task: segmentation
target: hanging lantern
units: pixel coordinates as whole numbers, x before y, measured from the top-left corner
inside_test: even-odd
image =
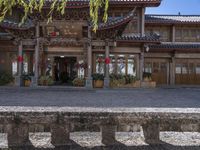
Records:
[[[52,36],[54,37],[58,35],[57,34],[56,32],[52,32],[51,35]]]
[[[100,56],[97,61],[99,62],[97,63],[102,63],[103,61],[103,60]]]
[[[106,64],[110,64],[110,58],[108,56],[106,59],[105,57],[105,62]]]
[[[23,56],[18,56],[18,62],[23,62]]]

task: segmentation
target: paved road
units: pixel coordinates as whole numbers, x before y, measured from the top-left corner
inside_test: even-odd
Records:
[[[80,107],[154,107],[185,108],[185,107],[190,108],[200,108],[200,88],[167,88],[145,89],[131,89],[101,90],[88,90],[84,89],[64,88],[55,87],[51,88],[8,88],[0,87],[0,105],[3,106],[68,106],[75,107],[73,106]]]

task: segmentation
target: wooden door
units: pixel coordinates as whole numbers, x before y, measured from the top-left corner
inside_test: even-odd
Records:
[[[169,60],[167,59],[155,59],[151,58],[153,59],[145,59],[145,70],[143,71],[150,73],[151,73],[152,80],[156,82],[159,85],[165,85],[169,83]]]
[[[177,84],[194,85],[199,85],[200,83],[200,60],[198,59],[177,59],[176,61],[175,78],[175,83]]]

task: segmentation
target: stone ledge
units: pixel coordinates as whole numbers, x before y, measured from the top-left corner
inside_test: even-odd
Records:
[[[180,108],[173,109],[139,108],[95,108],[86,108],[61,107],[63,108],[55,107],[0,107],[0,119],[1,131],[8,133],[8,145],[12,147],[13,146],[18,146],[29,145],[30,141],[28,136],[30,131],[35,129],[35,131],[42,130],[40,131],[50,130],[51,134],[52,143],[56,146],[65,145],[70,142],[69,136],[72,131],[72,126],[79,124],[80,125],[95,125],[101,129],[102,137],[102,143],[109,145],[114,145],[118,143],[115,138],[115,134],[117,131],[117,127],[121,125],[128,125],[139,124],[143,129],[145,140],[148,144],[159,144],[160,141],[159,136],[160,131],[163,125],[165,129],[176,131],[183,130],[187,130],[191,131],[195,130],[200,131],[200,112],[198,108],[194,109],[178,109]],[[168,128],[166,124],[169,124]]]

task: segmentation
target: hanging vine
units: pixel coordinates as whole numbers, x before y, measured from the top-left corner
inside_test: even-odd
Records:
[[[0,22],[4,20],[7,14],[8,15],[12,15],[12,9],[16,7],[18,7],[22,8],[24,12],[24,16],[22,17],[21,24],[23,24],[27,18],[29,14],[31,14],[35,11],[41,12],[46,2],[46,0],[0,0]],[[95,32],[98,27],[99,15],[99,11],[102,7],[104,10],[103,21],[106,22],[108,17],[107,11],[108,11],[109,0],[89,0],[90,10],[90,15],[93,28],[93,29]],[[51,22],[52,20],[53,13],[56,11],[62,14],[63,16],[65,13],[66,6],[67,4],[67,0],[54,0],[51,2],[50,9],[50,10],[48,14],[48,18],[47,22]]]

